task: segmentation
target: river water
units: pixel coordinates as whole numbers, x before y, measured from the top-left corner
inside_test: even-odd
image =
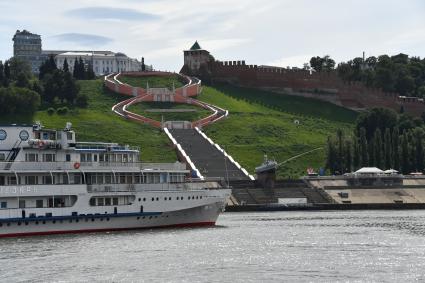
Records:
[[[413,210],[409,211],[342,211],[308,212],[232,213],[225,213],[220,216],[217,227],[209,228],[168,229],[105,233],[5,239],[0,240],[0,282],[49,281],[72,282],[271,282],[328,282],[338,281],[361,282],[365,281],[396,282],[425,281],[425,211]]]

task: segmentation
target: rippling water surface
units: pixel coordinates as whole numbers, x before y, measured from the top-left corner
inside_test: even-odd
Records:
[[[226,213],[220,216],[217,227],[211,228],[148,230],[126,232],[5,239],[0,239],[0,282],[39,281],[84,282],[88,281],[117,282],[254,282],[367,281],[392,282],[425,281],[425,211],[337,211],[333,212],[284,212],[262,213]]]

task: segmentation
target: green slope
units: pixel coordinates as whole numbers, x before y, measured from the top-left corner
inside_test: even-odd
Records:
[[[355,112],[324,102],[312,99],[302,98],[249,89],[226,86],[216,86],[212,87],[204,87],[203,92],[200,96],[200,100],[214,104],[230,111],[230,117],[205,128],[206,133],[217,143],[225,147],[228,152],[244,167],[253,174],[255,167],[261,164],[264,153],[280,162],[296,155],[318,147],[324,146],[328,135],[333,135],[338,128],[347,129],[351,128],[356,116]],[[278,178],[294,178],[305,174],[306,168],[312,167],[317,169],[324,166],[325,154],[323,149],[290,162],[281,167],[278,173]],[[299,124],[294,123],[298,120]]]
[[[77,109],[71,110],[67,115],[59,115],[55,114],[51,116],[47,114],[47,111],[38,111],[34,117],[18,117],[17,122],[33,123],[35,121],[40,121],[46,128],[55,128],[59,129],[64,127],[66,122],[72,122],[78,141],[89,141],[114,142],[141,147],[141,156],[143,162],[175,162],[177,158],[175,152],[172,148],[168,139],[162,131],[149,126],[140,124],[123,119],[111,112],[111,107],[118,102],[127,98],[118,95],[105,89],[101,80],[93,81],[79,81],[81,88],[81,92],[87,93],[89,97],[89,105],[87,109]],[[0,121],[11,123],[10,117],[0,117]]]

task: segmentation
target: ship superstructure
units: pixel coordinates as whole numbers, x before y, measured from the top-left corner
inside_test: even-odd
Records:
[[[61,131],[45,129],[39,125],[32,126],[22,125],[0,126],[0,236],[12,236],[131,229],[151,227],[205,225],[214,225],[230,194],[230,190],[223,188],[217,180],[210,181],[188,180],[189,172],[184,163],[158,164],[141,163],[139,159],[140,149],[114,143],[90,142],[78,142],[69,122]]]

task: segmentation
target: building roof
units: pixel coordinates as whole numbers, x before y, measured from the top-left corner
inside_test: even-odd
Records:
[[[376,167],[364,167],[360,169],[355,172],[357,174],[375,174],[384,173],[384,171]]]
[[[197,41],[195,41],[195,42],[190,49],[191,50],[202,50],[202,49]]]

